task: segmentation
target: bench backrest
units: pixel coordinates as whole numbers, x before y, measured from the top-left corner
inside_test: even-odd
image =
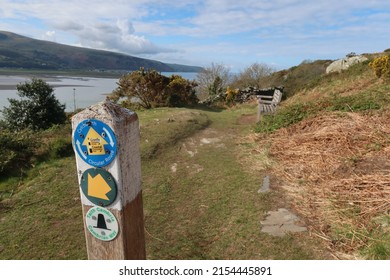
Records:
[[[272,101],[274,105],[278,105],[281,101],[282,97],[282,91],[278,89],[275,89]]]
[[[282,92],[279,88],[275,88],[273,94],[274,95],[259,95],[257,96],[259,100],[259,115],[260,113],[269,114],[274,114],[276,110],[277,105],[281,102],[282,96]]]

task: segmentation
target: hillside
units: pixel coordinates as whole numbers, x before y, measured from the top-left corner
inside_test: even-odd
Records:
[[[343,72],[327,74],[309,68],[324,69],[324,61],[305,63],[284,71],[283,81],[290,81],[289,97],[281,103],[275,115],[265,116],[256,125],[256,103],[238,105],[228,109],[196,108],[161,108],[137,112],[140,121],[142,165],[142,179],[147,255],[149,259],[390,259],[390,122],[390,82],[377,78],[367,62],[356,65]],[[71,128],[68,124],[30,135],[4,132],[2,146],[19,141],[22,158],[29,157],[28,147],[34,156],[28,167],[23,160],[22,173],[0,179],[0,259],[86,259],[85,244],[74,155],[71,143]],[[294,215],[303,231],[289,232],[283,236],[270,234],[263,229],[272,213],[287,213]],[[282,231],[286,227],[285,219],[275,223],[268,223]],[[4,148],[3,165],[14,155]],[[268,177],[268,190],[262,190]],[[63,234],[71,228],[73,234]]]
[[[202,68],[195,66],[190,66],[174,64],[168,64],[153,60],[145,59],[118,53],[91,49],[70,46],[47,41],[33,39],[16,34],[4,31],[0,31],[0,68],[14,68],[35,69],[58,70],[124,70],[128,71],[140,69],[140,67],[151,68],[163,72],[198,72]]]
[[[282,103],[277,114],[273,116],[266,116],[257,124],[256,133],[248,137],[253,146],[248,152],[252,158],[251,162],[255,169],[268,171],[278,183],[274,187],[284,191],[294,210],[305,219],[312,235],[325,242],[334,256],[341,259],[350,258],[390,259],[390,230],[389,226],[390,198],[390,125],[388,121],[390,114],[390,84],[387,80],[378,79],[367,62],[352,66],[342,73],[321,74],[308,79],[307,75],[305,84],[297,84],[296,90],[288,92],[291,97]],[[302,65],[292,70],[303,72],[301,68],[307,69],[308,65]],[[379,54],[369,55],[369,60]],[[268,160],[259,161],[259,156]]]
[[[259,194],[258,189],[262,174],[249,172],[247,167],[238,162],[236,158],[241,157],[239,139],[249,131],[253,123],[239,121],[243,115],[253,114],[255,107],[246,105],[240,108],[222,111],[209,109],[161,108],[138,112],[141,130],[142,181],[147,259],[320,259],[329,258],[325,250],[307,234],[288,235],[276,238],[260,230],[259,223],[280,198],[277,193]],[[57,158],[38,163],[24,176],[0,180],[0,231],[2,235],[0,242],[0,259],[86,259],[86,251],[76,167],[73,150],[70,144],[70,124],[42,132],[35,139],[46,139],[42,149],[68,151]],[[58,148],[60,143],[69,143]]]
[[[266,87],[284,86],[284,99],[290,97],[303,90],[307,90],[315,87],[324,82],[324,79],[338,75],[325,75],[327,67],[334,61],[330,60],[317,60],[313,61],[309,60],[305,60],[299,65],[286,69],[272,73],[271,76],[264,77],[261,82]],[[367,66],[369,61],[363,62],[363,67],[356,66],[354,71],[367,71]],[[379,53],[377,54],[363,54],[361,55],[371,60],[376,56],[380,55]],[[341,75],[353,76],[357,73],[346,72]]]

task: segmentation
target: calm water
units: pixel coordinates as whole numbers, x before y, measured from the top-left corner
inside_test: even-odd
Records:
[[[72,111],[76,108],[85,108],[101,101],[105,100],[106,96],[112,92],[117,86],[118,79],[106,78],[71,77],[62,77],[51,77],[45,81],[54,87],[54,94],[61,103],[66,105],[66,111]],[[0,85],[3,85],[15,87],[15,89],[10,89],[0,90],[0,110],[9,106],[8,98],[13,98],[18,99],[19,97],[16,90],[16,84],[27,81],[30,79],[17,76],[0,76]],[[177,74],[187,79],[195,79],[197,74],[198,73],[163,73],[161,74],[168,76],[172,74]]]

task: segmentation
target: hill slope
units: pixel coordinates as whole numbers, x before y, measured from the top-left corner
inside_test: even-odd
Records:
[[[201,70],[201,67],[162,63],[158,61],[145,59],[118,53],[91,49],[70,46],[47,41],[33,39],[9,32],[0,31],[0,67],[9,68],[16,68],[39,69],[62,70],[72,69],[83,70],[136,70],[141,67],[152,68],[158,71],[167,72],[197,72]]]
[[[262,156],[269,156],[270,166],[268,170],[278,181],[278,187],[284,190],[289,198],[292,206],[307,223],[313,236],[328,243],[328,249],[339,258],[390,259],[389,201],[390,187],[390,143],[389,139],[390,127],[388,120],[390,116],[390,83],[375,76],[367,61],[351,67],[344,72],[318,76],[311,79],[304,75],[299,80],[311,81],[305,85],[297,83],[296,90],[289,92],[292,96],[283,102],[275,116],[264,116],[257,126],[258,133],[251,135],[254,147],[250,152],[254,158],[253,165],[263,169],[264,164],[256,159]],[[294,70],[304,73],[300,67],[308,67],[303,65]]]

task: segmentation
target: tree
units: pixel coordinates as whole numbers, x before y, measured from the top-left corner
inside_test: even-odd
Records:
[[[195,105],[199,101],[196,95],[195,88],[198,85],[194,81],[190,81],[178,75],[172,75],[169,82],[168,87],[169,96],[168,105],[171,106],[176,106]]]
[[[261,63],[253,63],[237,76],[235,78],[233,82],[234,87],[238,88],[255,87],[260,88],[262,87],[261,80],[265,77],[269,76],[274,70],[273,68],[265,64]]]
[[[142,67],[140,70],[132,72],[121,77],[118,83],[118,87],[112,93],[111,98],[114,102],[118,102],[122,98],[128,99],[128,101],[132,101],[131,99],[135,98],[144,109],[149,109],[158,105],[156,104],[161,104],[165,98],[165,88],[169,81],[167,77],[160,75],[157,71],[153,70],[146,70]]]
[[[211,96],[225,92],[230,80],[230,72],[229,68],[222,64],[218,64],[212,63],[210,67],[205,67],[202,71],[198,73],[197,78],[199,95],[203,97],[204,99]]]
[[[155,107],[192,105],[197,103],[197,99],[194,88],[196,87],[196,82],[191,82],[177,75],[172,75],[170,78],[163,75],[154,70],[146,70],[142,68],[140,70],[132,72],[120,78],[117,89],[115,89],[110,97],[114,102],[118,102],[122,99],[124,99],[124,103],[132,103],[136,100],[142,108],[149,109]]]
[[[208,91],[210,96],[215,96],[219,95],[223,93],[225,88],[224,86],[223,79],[221,79],[218,75],[214,80],[210,86],[209,84]]]
[[[66,122],[65,105],[60,103],[56,98],[54,94],[54,89],[47,83],[40,79],[33,78],[31,82],[27,82],[17,85],[17,90],[20,100],[14,99],[8,99],[10,106],[2,110],[7,127],[13,130],[19,131],[28,128],[34,130],[40,130],[49,128],[55,124],[62,124]]]

